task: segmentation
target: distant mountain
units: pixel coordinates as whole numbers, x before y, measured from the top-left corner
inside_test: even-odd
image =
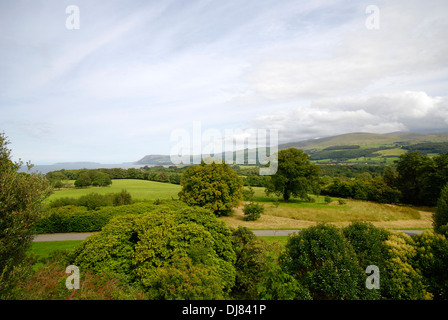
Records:
[[[395,147],[400,148],[407,145],[431,142],[448,142],[448,132],[432,133],[395,132],[385,134],[381,134],[357,132],[358,133],[350,133],[332,136],[282,144],[278,145],[279,150],[290,148],[294,148],[301,149],[312,154],[310,151],[319,151],[333,146],[333,150],[337,150],[336,145],[341,149],[348,149],[343,146],[357,147],[364,148],[377,148],[381,146],[384,148],[390,148]],[[169,155],[147,155],[135,162],[134,165],[172,165]],[[248,150],[239,150],[234,154],[248,153]],[[221,155],[216,155],[215,158],[221,158]]]
[[[360,133],[350,133],[333,136],[296,142],[286,143],[279,146],[279,150],[293,147],[304,150],[317,149],[334,146],[351,145],[368,146],[390,144],[398,144],[402,145],[425,142],[444,142],[448,141],[448,132],[436,133],[423,133],[401,132],[396,132],[384,134],[364,133],[358,132]]]
[[[172,163],[169,155],[146,155],[141,159],[135,162],[134,163],[134,164],[139,165],[172,165]]]

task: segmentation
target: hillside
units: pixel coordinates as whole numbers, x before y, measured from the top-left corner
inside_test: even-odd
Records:
[[[367,133],[357,132],[307,140],[282,144],[278,146],[279,150],[290,148],[294,147],[306,151],[311,157],[311,159],[321,163],[335,162],[368,163],[390,163],[397,159],[400,155],[409,151],[419,151],[426,154],[439,153],[448,151],[448,132],[431,133],[396,132],[384,134]],[[133,164],[138,165],[172,165],[169,155],[147,155]]]

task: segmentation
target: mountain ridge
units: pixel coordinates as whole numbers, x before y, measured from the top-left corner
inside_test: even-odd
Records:
[[[364,147],[382,145],[403,145],[430,142],[448,142],[448,132],[443,132],[423,133],[398,131],[384,134],[359,132],[348,133],[325,137],[285,143],[277,145],[279,150],[280,150],[294,147],[306,151],[323,149],[327,147],[338,146],[358,145]],[[169,155],[150,154],[133,163],[136,165],[172,165],[172,163]],[[243,150],[239,150],[235,152],[246,152]],[[216,157],[221,158],[218,154]]]

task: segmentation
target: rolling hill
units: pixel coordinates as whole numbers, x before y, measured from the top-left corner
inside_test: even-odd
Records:
[[[278,146],[279,150],[290,148],[296,148],[301,149],[310,154],[312,160],[319,162],[357,162],[364,163],[368,162],[377,163],[387,163],[397,159],[400,155],[409,151],[420,151],[419,147],[427,154],[431,154],[431,147],[439,153],[448,151],[448,132],[432,133],[397,132],[382,134],[357,132],[307,140],[282,144]],[[133,163],[136,165],[172,165],[169,155],[146,155],[141,159]],[[240,150],[233,154],[244,152],[246,154],[248,150]],[[222,158],[218,154],[215,158]],[[428,143],[433,145],[428,148]]]

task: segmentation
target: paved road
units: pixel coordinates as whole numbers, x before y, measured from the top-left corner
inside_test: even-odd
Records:
[[[55,234],[40,234],[35,236],[33,240],[34,242],[51,241],[55,241],[78,240],[83,240],[94,233],[57,233]],[[293,233],[299,233],[301,230],[253,230],[253,233],[257,236],[263,237],[264,236],[287,236]],[[419,234],[423,232],[423,230],[394,230],[397,231],[401,231],[412,236],[413,235]]]

